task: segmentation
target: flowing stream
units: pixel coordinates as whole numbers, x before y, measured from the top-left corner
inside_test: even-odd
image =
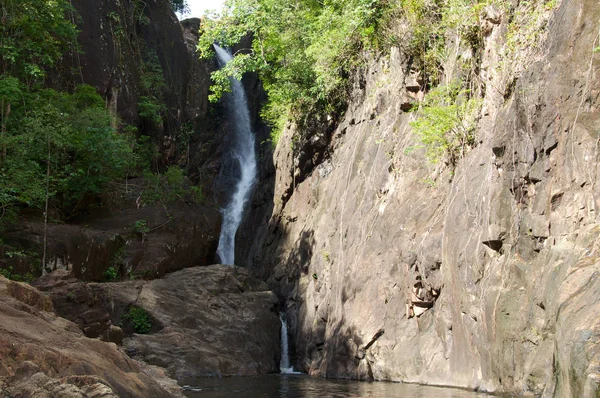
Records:
[[[227,203],[221,210],[223,218],[217,253],[222,264],[233,265],[235,261],[235,236],[241,222],[245,208],[255,183],[257,169],[255,149],[255,138],[252,130],[246,95],[240,80],[231,78],[232,92],[225,97],[231,128],[229,132],[229,144],[228,151],[224,155],[219,179],[221,183],[227,186],[231,186],[231,196],[227,199]],[[214,45],[220,67],[224,66],[233,58],[230,52],[216,45]]]

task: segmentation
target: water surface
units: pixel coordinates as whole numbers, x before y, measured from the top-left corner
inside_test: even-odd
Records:
[[[361,397],[390,398],[481,398],[491,396],[464,390],[385,382],[363,382],[348,380],[337,380],[325,379],[303,375],[271,375],[248,377],[204,378],[183,381],[185,395],[192,398],[199,397],[206,398],[237,397],[300,398],[323,397],[340,398],[356,398]]]

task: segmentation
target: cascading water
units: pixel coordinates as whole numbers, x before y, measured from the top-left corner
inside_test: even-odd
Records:
[[[283,374],[293,374],[297,373],[290,364],[289,351],[288,336],[287,321],[284,313],[280,313],[281,329],[281,349],[280,372]]]
[[[219,179],[232,186],[232,194],[227,203],[222,209],[222,226],[217,251],[221,264],[233,265],[235,261],[235,236],[241,222],[244,210],[255,183],[257,170],[255,150],[255,138],[251,126],[249,111],[245,93],[241,81],[231,78],[232,92],[227,95],[227,107],[232,127],[229,133],[229,146],[228,151],[224,156]],[[220,67],[224,66],[233,58],[230,52],[216,45],[214,45]]]

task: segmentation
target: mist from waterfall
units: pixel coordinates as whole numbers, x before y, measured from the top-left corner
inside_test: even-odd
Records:
[[[219,180],[223,183],[232,187],[231,194],[225,206],[221,209],[222,217],[222,224],[217,253],[222,264],[233,265],[235,261],[235,236],[242,220],[243,214],[256,180],[257,167],[255,149],[255,137],[251,127],[251,121],[245,92],[239,80],[231,78],[231,84],[232,92],[225,97],[231,128],[229,132],[229,147],[224,155]],[[214,45],[220,67],[224,67],[233,57],[229,51]]]

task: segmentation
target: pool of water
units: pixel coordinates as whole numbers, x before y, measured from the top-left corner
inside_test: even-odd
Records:
[[[491,396],[464,390],[386,382],[363,382],[348,380],[335,380],[325,379],[303,375],[283,375],[271,375],[247,377],[202,378],[186,380],[181,383],[184,388],[184,394],[188,397],[232,397],[307,398],[312,397],[351,398],[355,397],[392,398],[479,398]]]

